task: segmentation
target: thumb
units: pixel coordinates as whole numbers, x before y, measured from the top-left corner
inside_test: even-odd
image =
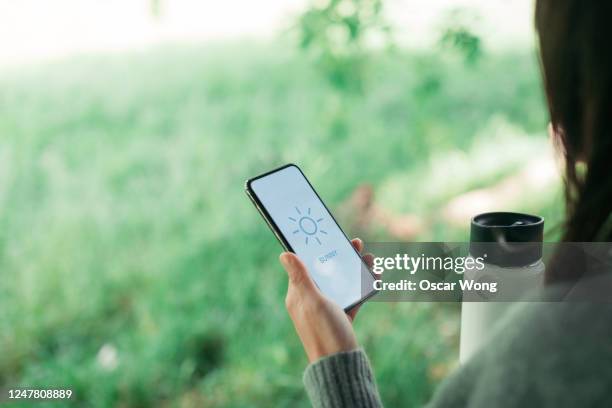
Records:
[[[309,290],[316,289],[315,285],[308,273],[307,269],[303,263],[295,254],[288,252],[283,252],[279,258],[281,263],[287,272],[289,277],[289,285],[297,288]]]

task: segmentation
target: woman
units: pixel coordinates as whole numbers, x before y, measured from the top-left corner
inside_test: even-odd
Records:
[[[539,36],[542,67],[554,138],[565,159],[566,217],[563,241],[570,242],[612,241],[612,178],[612,132],[609,125],[612,114],[612,2],[584,0],[536,0],[536,26]],[[612,406],[612,303],[559,302],[554,304],[534,304],[515,310],[483,349],[447,379],[436,392],[430,407],[467,406],[473,407],[572,406]],[[292,253],[283,253],[279,258],[290,276],[286,305],[311,364],[306,370],[304,380],[308,394],[314,406],[376,407],[381,405],[374,378],[365,353],[358,345],[351,323],[356,311],[346,314],[318,291],[300,260]],[[570,287],[585,271],[568,266],[576,263],[567,254],[559,252],[547,270],[547,288]],[[354,239],[355,248],[362,250],[362,242]]]

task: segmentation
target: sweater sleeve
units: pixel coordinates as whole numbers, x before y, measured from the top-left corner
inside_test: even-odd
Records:
[[[338,353],[322,358],[307,367],[303,378],[306,390],[312,404],[314,408],[336,407],[374,408],[382,406],[373,374],[365,352],[361,349]]]

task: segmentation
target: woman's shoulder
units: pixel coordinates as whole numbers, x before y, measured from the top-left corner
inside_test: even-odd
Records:
[[[549,302],[527,302],[515,305],[483,348],[469,361],[454,373],[437,392],[432,402],[432,406],[514,407],[519,406],[612,406],[612,396],[607,387],[612,380],[612,303],[565,299],[563,301]],[[553,290],[568,293],[566,288],[553,288]]]

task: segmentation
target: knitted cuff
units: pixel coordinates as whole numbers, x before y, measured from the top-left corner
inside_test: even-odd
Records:
[[[337,353],[323,358],[308,366],[305,371],[303,379],[307,393],[314,408],[340,407],[373,408],[382,406],[370,365],[365,352],[361,349]]]

